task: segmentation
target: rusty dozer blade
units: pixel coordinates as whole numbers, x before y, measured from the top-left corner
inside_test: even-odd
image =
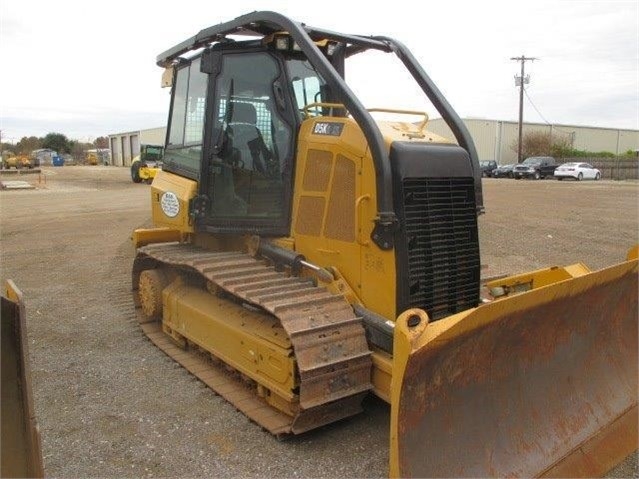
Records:
[[[35,419],[31,388],[25,325],[25,308],[22,298],[22,294],[11,280],[7,280],[4,285],[3,294],[1,298],[1,389],[2,393],[1,410],[1,477],[44,477],[40,444],[40,437]]]
[[[430,324],[422,310],[409,310],[400,316],[395,327],[393,377],[391,396],[391,449],[390,472],[392,477],[582,477],[602,475],[637,448],[638,342],[638,261],[630,260],[609,268],[505,298]]]

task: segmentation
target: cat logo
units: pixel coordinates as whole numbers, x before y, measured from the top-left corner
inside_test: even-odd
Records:
[[[316,122],[313,129],[313,134],[333,136],[340,136],[342,132],[344,127],[344,123],[330,122]]]

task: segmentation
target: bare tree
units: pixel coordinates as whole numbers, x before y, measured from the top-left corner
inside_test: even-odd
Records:
[[[524,134],[522,140],[522,157],[525,158],[533,156],[555,156],[562,157],[566,151],[570,149],[570,144],[569,139],[564,136],[552,136],[549,132],[533,131]],[[518,152],[518,142],[514,141],[510,147],[514,152]]]
[[[31,151],[42,148],[42,139],[34,136],[29,137],[23,137],[16,143],[15,147],[15,151],[24,154],[29,154]]]
[[[105,149],[109,147],[109,141],[107,137],[105,137],[101,136],[96,138],[93,143],[95,147],[96,148],[101,149]]]
[[[74,141],[72,144],[71,153],[74,159],[79,163],[83,164],[86,160],[85,158],[87,150],[92,148],[94,146],[90,143],[87,143]]]

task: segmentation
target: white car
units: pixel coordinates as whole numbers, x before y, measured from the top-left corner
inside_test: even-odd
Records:
[[[561,165],[554,170],[554,175],[558,180],[562,180],[565,178],[572,178],[580,181],[583,179],[590,179],[599,180],[601,177],[601,171],[586,163],[578,163],[574,162],[572,163],[566,163]]]

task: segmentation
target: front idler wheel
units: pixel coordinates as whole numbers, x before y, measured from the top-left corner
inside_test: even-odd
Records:
[[[166,273],[160,269],[151,269],[143,271],[140,275],[138,290],[139,298],[143,315],[147,320],[154,321],[160,320],[162,316],[162,291],[169,283],[169,279]]]

